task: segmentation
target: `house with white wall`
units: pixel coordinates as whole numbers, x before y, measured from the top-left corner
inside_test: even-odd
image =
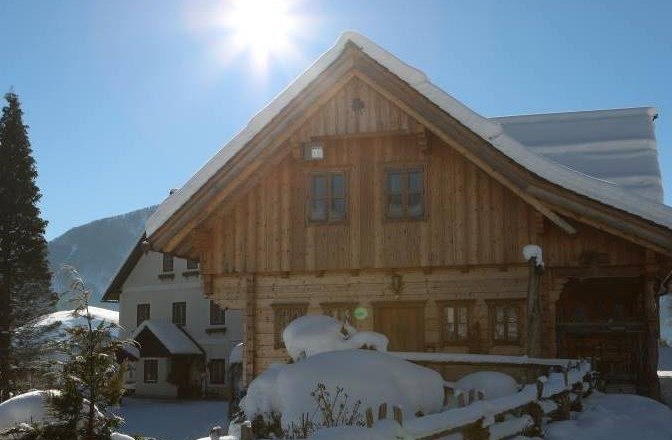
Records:
[[[103,296],[103,302],[119,302],[121,337],[137,340],[139,346],[140,358],[129,366],[127,381],[138,396],[191,398],[209,396],[226,396],[228,387],[228,356],[234,346],[242,341],[242,311],[223,308],[203,295],[200,270],[198,262],[173,257],[169,255],[143,249],[141,238],[119,269]]]

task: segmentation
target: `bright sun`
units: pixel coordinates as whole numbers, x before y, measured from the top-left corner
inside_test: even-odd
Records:
[[[265,68],[271,57],[290,53],[295,50],[292,39],[298,28],[298,18],[292,13],[290,0],[232,0],[231,8],[225,16],[224,25],[231,33],[230,38],[235,52],[249,52],[255,65],[260,68]]]

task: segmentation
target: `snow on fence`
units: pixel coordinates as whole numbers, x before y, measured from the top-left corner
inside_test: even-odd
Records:
[[[544,419],[565,420],[569,418],[571,410],[580,411],[582,399],[592,391],[597,380],[597,376],[592,370],[590,361],[569,361],[566,367],[554,367],[560,370],[538,378],[536,383],[526,385],[516,394],[489,400],[483,400],[483,393],[478,390],[463,392],[454,389],[449,385],[445,386],[447,400],[455,393],[458,407],[441,412],[404,421],[401,408],[393,406],[393,419],[411,436],[417,440],[433,440],[459,433],[464,440],[499,440],[521,435],[535,436],[541,435]],[[371,428],[374,424],[374,409],[368,408],[365,413],[367,426]],[[387,404],[382,404],[378,409],[378,420],[386,419],[388,415]]]

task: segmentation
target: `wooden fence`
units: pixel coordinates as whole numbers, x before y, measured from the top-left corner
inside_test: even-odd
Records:
[[[483,400],[484,394],[479,390],[456,390],[449,386],[445,388],[446,401],[456,400],[457,407],[433,414],[404,421],[401,407],[392,407],[394,420],[402,426],[407,433],[417,440],[435,440],[459,433],[466,440],[499,440],[511,438],[518,435],[537,436],[542,434],[544,420],[567,420],[570,416],[570,411],[580,411],[582,407],[582,399],[593,391],[598,377],[592,370],[589,361],[580,361],[550,372],[547,376],[539,377],[536,383],[525,385],[517,394],[487,401]],[[388,415],[388,404],[383,404],[377,409],[378,420],[386,419]],[[375,424],[373,407],[365,411],[367,426],[371,427]]]

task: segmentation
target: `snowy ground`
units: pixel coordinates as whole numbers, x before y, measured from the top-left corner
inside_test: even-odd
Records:
[[[548,425],[545,440],[667,440],[672,439],[672,409],[650,399],[635,395],[594,393],[585,402],[584,411],[572,414],[572,420],[552,423]]]
[[[661,390],[663,400],[668,406],[672,407],[672,347],[661,347],[659,353],[659,360],[658,375],[660,380]]]
[[[125,398],[121,407],[114,412],[124,417],[125,423],[120,427],[119,431],[129,435],[134,435],[138,434],[147,437],[153,437],[160,440],[191,440],[206,437],[212,427],[218,425],[226,428],[228,424],[228,403],[223,401],[180,401],[155,399]]]

